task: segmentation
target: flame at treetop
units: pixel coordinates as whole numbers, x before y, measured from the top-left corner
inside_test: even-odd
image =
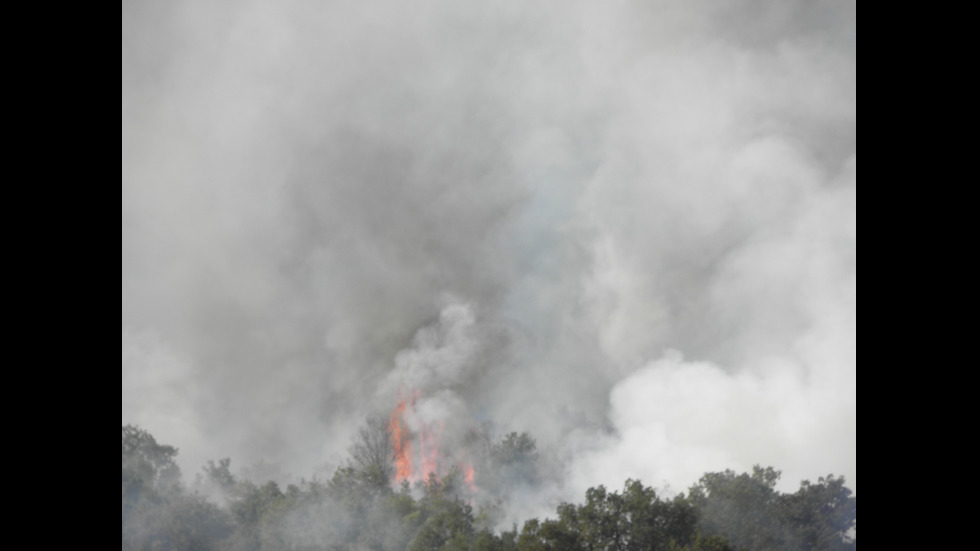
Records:
[[[391,436],[393,447],[395,451],[395,467],[396,471],[395,478],[397,482],[411,477],[413,472],[412,459],[412,442],[408,437],[408,433],[402,417],[408,404],[404,399],[395,408],[389,417],[388,430]],[[412,405],[414,405],[415,397],[412,397]]]
[[[427,480],[430,474],[434,474],[438,480],[442,477],[441,469],[447,464],[457,467],[463,474],[464,480],[472,491],[476,491],[473,466],[468,462],[460,462],[446,461],[440,453],[440,440],[445,426],[443,421],[424,423],[418,418],[415,409],[420,393],[417,389],[407,398],[400,399],[389,415],[388,428],[394,452],[395,474],[395,484],[406,480],[413,483],[420,480]],[[417,453],[414,444],[418,442]]]

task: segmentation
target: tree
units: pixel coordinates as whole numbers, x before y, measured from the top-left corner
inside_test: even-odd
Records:
[[[696,510],[683,496],[667,501],[661,500],[652,488],[644,487],[640,481],[627,480],[622,494],[608,491],[601,485],[587,490],[585,503],[581,505],[562,503],[557,510],[559,519],[540,522],[535,519],[526,522],[519,540],[519,550],[561,551],[572,550],[599,551],[667,551],[672,544],[675,549],[689,549],[697,540],[696,525],[697,521]]]
[[[180,471],[174,460],[177,454],[177,449],[171,446],[158,444],[152,435],[136,426],[128,425],[122,427],[122,498],[121,515],[124,533],[127,521],[132,517],[137,506],[141,501],[152,500],[156,503],[161,503],[163,493],[169,493],[179,489]]]
[[[379,485],[388,485],[394,474],[394,462],[395,452],[388,428],[387,421],[383,418],[375,416],[368,418],[364,426],[359,429],[349,450],[352,466]]]
[[[473,519],[472,510],[470,506],[464,503],[437,498],[439,502],[423,524],[415,537],[408,547],[408,551],[468,551],[474,538]]]
[[[174,460],[178,452],[176,447],[158,444],[151,434],[137,426],[127,425],[122,427],[122,473],[124,500],[127,490],[138,492],[144,489],[152,489],[163,491],[178,487],[180,480],[180,470]]]
[[[703,536],[699,533],[692,544],[682,546],[672,541],[668,546],[666,551],[737,551],[735,547],[722,537],[714,536],[707,537]]]
[[[690,489],[691,500],[701,513],[701,528],[707,535],[720,535],[726,537],[736,546],[760,551],[782,549],[782,536],[776,515],[778,494],[774,489],[781,473],[771,467],[762,468],[756,464],[751,475],[745,473],[738,475],[732,470],[704,474],[697,484]]]
[[[736,546],[758,551],[849,551],[857,546],[851,531],[856,527],[856,500],[845,486],[843,477],[821,477],[816,485],[803,480],[799,491],[793,494],[781,494],[774,489],[781,473],[770,466],[764,469],[756,464],[751,475],[747,473],[737,475],[731,470],[705,474],[696,486],[691,488],[690,496],[700,515],[700,529],[709,536],[723,536]]]
[[[162,499],[146,499],[134,504],[122,527],[122,549],[128,550],[195,551],[203,551],[215,549],[218,544],[233,532],[233,521],[227,513],[200,496],[181,493],[174,493]]]
[[[159,444],[152,435],[138,427],[127,425],[122,430],[122,546],[123,550],[200,551],[212,549],[232,531],[232,520],[226,513],[199,495],[186,495],[180,484],[180,472],[175,462],[177,449],[171,446]]]
[[[843,477],[835,477],[831,474],[826,477],[820,477],[815,485],[807,480],[803,480],[797,493],[781,496],[781,516],[785,528],[791,535],[790,545],[795,549],[806,551],[815,550],[842,551],[850,550],[856,548],[856,542],[851,535],[851,530],[856,527],[856,498],[851,496],[851,490],[845,487]]]
[[[493,445],[490,452],[491,459],[500,476],[506,480],[517,483],[532,484],[538,482],[537,462],[539,458],[535,440],[526,432],[519,433],[511,432],[502,439],[500,443]]]
[[[240,488],[235,476],[230,473],[230,458],[224,458],[219,460],[217,464],[212,460],[208,460],[201,473],[196,476],[194,487],[196,492],[201,492],[210,497],[218,499],[219,503],[227,504],[231,500],[240,497],[239,492]]]

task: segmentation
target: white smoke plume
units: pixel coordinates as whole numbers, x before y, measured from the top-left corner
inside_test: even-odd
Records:
[[[239,465],[265,459],[299,475],[342,461],[352,435],[367,415],[390,409],[401,387],[420,389],[427,400],[419,415],[491,421],[503,431],[527,431],[562,458],[568,500],[600,482],[617,488],[628,476],[681,491],[707,470],[748,470],[754,462],[782,469],[785,487],[832,472],[856,486],[856,5],[846,0],[625,1],[373,2],[284,0],[131,2],[123,3],[122,116],[122,417],[178,448],[184,474],[196,473],[206,460],[230,456]]]

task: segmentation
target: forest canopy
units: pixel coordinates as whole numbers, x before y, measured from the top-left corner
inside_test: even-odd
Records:
[[[817,482],[803,481],[795,494],[775,490],[781,473],[772,467],[754,467],[751,473],[722,472],[706,473],[688,491],[669,498],[631,478],[618,491],[600,485],[588,489],[581,503],[561,502],[547,519],[531,518],[508,529],[498,529],[503,509],[515,490],[532,491],[547,477],[532,435],[511,433],[493,441],[484,434],[475,481],[455,467],[442,477],[431,471],[425,480],[396,481],[395,456],[384,423],[369,421],[351,444],[348,463],[337,468],[330,480],[304,479],[283,488],[273,480],[254,480],[232,473],[230,457],[207,463],[190,486],[182,482],[175,447],[158,443],[150,433],[136,426],[122,426],[122,550],[226,551],[307,550],[509,551],[582,550],[730,551],[851,550],[856,549],[856,499],[842,477],[820,477]]]

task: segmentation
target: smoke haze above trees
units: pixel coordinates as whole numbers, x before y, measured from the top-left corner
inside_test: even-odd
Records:
[[[840,472],[856,489],[856,15],[853,1],[756,0],[669,2],[459,2],[129,1],[123,4],[122,115],[122,418],[181,448],[176,459],[186,476],[215,458],[231,456],[240,466],[266,461],[295,476],[342,465],[364,418],[387,418],[402,393],[418,390],[417,423],[442,423],[446,451],[464,442],[471,428],[490,422],[500,434],[530,432],[556,468],[544,501],[516,514],[528,518],[555,511],[547,499],[577,500],[598,483],[618,489],[627,478],[685,489],[706,472],[748,472],[754,464],[780,466],[785,492],[801,480]]]

